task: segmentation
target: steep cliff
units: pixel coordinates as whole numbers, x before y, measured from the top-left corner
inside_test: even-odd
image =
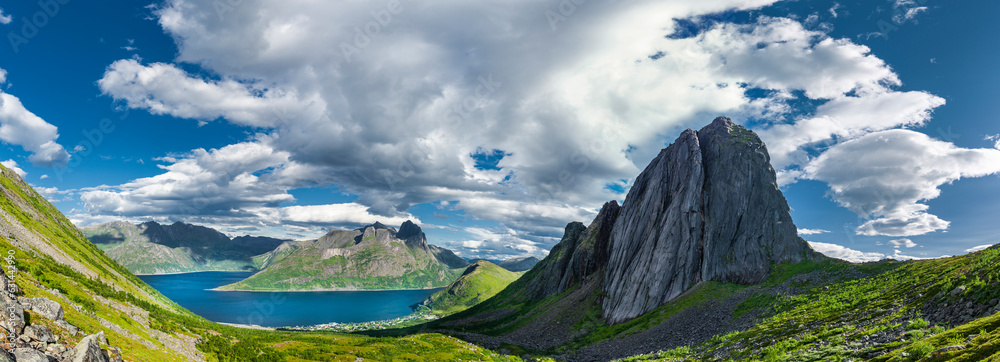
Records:
[[[803,261],[813,254],[806,242],[798,237],[786,201],[777,186],[776,179],[765,145],[755,134],[723,117],[719,117],[699,131],[687,130],[672,144],[661,152],[639,176],[628,194],[612,232],[604,289],[607,294],[602,305],[606,321],[616,323],[639,316],[675,298],[698,283],[710,280],[743,284],[759,283],[767,278],[772,264]]]

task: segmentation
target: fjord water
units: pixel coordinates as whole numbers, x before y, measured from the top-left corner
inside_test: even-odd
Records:
[[[398,318],[410,314],[412,310],[410,306],[419,302],[440,289],[413,290],[369,291],[287,292],[259,292],[215,291],[210,289],[240,281],[253,274],[252,272],[197,272],[180,274],[139,276],[142,280],[185,308],[207,319],[217,322],[260,325],[270,327],[318,325],[332,322],[351,323]]]

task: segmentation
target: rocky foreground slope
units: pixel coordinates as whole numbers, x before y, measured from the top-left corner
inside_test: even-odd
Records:
[[[333,230],[317,240],[288,242],[280,246],[262,260],[263,270],[242,281],[221,287],[220,290],[376,290],[432,288],[447,286],[460,275],[468,263],[450,251],[427,243],[425,235],[419,227],[410,221],[405,221],[398,230],[377,222],[355,230]]]

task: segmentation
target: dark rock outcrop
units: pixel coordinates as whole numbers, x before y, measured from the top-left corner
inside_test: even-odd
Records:
[[[543,298],[553,295],[559,294],[576,285],[587,280],[597,271],[603,269],[607,261],[609,237],[616,218],[619,214],[620,208],[616,200],[605,204],[589,227],[585,227],[582,223],[572,222],[566,226],[564,235],[560,242],[551,250],[549,255],[533,269],[539,269],[537,276],[528,286],[528,294],[536,298]]]
[[[602,306],[605,318],[610,323],[619,323],[641,315],[675,298],[698,283],[711,280],[747,284],[762,282],[768,277],[772,263],[800,262],[814,254],[806,242],[798,237],[786,201],[777,187],[775,175],[764,143],[752,132],[732,123],[728,118],[720,117],[699,131],[687,130],[672,144],[661,152],[637,178],[629,193],[612,230],[604,289],[607,294]]]
[[[412,248],[419,248],[429,252],[429,248],[426,240],[426,236],[423,232],[421,228],[411,221],[408,220],[401,224],[400,228],[396,234],[397,239],[404,240],[404,243]]]

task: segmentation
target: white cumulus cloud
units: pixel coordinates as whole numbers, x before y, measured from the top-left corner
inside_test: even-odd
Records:
[[[12,22],[12,18],[9,14],[5,14],[2,8],[0,8],[0,24],[2,24],[6,25],[11,23]],[[2,76],[0,76],[0,83],[4,83],[2,81]],[[2,70],[0,70],[0,73],[2,73]]]
[[[45,121],[25,108],[19,98],[0,90],[0,141],[6,143],[20,146],[30,153],[29,161],[36,165],[44,167],[63,166],[69,161],[69,155],[63,147],[55,141],[59,136],[57,127]],[[6,72],[0,69],[0,84],[5,80]]]
[[[825,233],[829,233],[831,231],[820,229],[815,229],[799,228],[798,230],[798,234],[801,235],[812,235]]]
[[[985,245],[981,245],[970,248],[965,250],[966,253],[972,253],[987,249],[988,248],[994,245],[992,244],[987,244]]]
[[[809,244],[814,250],[823,254],[829,257],[841,259],[856,263],[877,261],[886,258],[885,254],[874,252],[863,252],[834,244],[810,241]]]
[[[964,149],[950,143],[937,140],[919,132],[898,129],[872,133],[837,145],[820,155],[805,168],[807,178],[827,182],[830,188],[832,199],[863,217],[873,218],[857,228],[857,233],[863,235],[907,236],[920,235],[948,228],[950,223],[930,213],[924,201],[936,198],[941,194],[940,186],[963,178],[983,176],[1000,173],[1000,149]]]
[[[917,246],[917,244],[911,240],[909,239],[904,238],[902,239],[891,240],[888,242],[896,248],[899,248],[900,246],[904,246],[907,248],[911,248]]]

